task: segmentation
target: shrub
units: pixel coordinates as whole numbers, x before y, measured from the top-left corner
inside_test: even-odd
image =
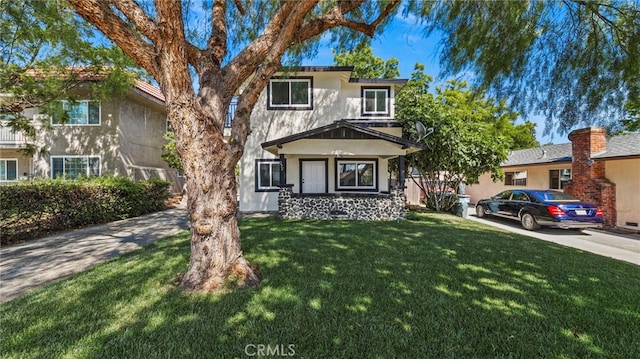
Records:
[[[65,230],[132,217],[165,209],[164,204],[169,195],[170,182],[158,180],[140,181],[134,182],[124,177],[106,176],[72,181],[48,180],[0,186],[0,226],[2,233],[0,240],[2,244],[39,237],[56,231]]]

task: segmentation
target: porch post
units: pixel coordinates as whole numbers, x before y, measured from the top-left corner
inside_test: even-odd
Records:
[[[284,153],[279,155],[280,169],[280,184],[282,185],[286,184],[286,162]]]
[[[405,156],[399,156],[399,173],[398,180],[399,182],[397,187],[400,190],[405,188]]]

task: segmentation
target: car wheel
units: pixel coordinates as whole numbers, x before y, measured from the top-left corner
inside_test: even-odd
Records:
[[[486,216],[486,214],[483,207],[481,205],[477,205],[476,208],[476,214],[478,218],[482,218]]]
[[[521,224],[524,229],[532,231],[540,228],[535,219],[534,216],[529,213],[523,213],[521,217]]]

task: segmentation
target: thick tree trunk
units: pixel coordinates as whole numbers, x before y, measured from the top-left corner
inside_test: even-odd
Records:
[[[245,287],[258,285],[260,281],[259,272],[244,258],[240,244],[240,234],[237,217],[238,213],[237,192],[235,174],[235,167],[240,155],[223,137],[221,133],[210,124],[215,121],[208,121],[193,108],[187,110],[183,108],[181,113],[190,112],[189,119],[182,119],[182,135],[177,143],[178,148],[184,149],[181,154],[186,177],[187,208],[191,229],[191,251],[189,267],[180,282],[180,286],[186,289],[208,291],[236,287]],[[216,112],[225,113],[224,109]]]
[[[237,204],[235,182],[232,170],[220,170],[221,167],[207,169],[199,179],[187,179],[188,207],[188,214],[191,224],[191,253],[189,266],[180,283],[183,288],[208,291],[233,287],[255,286],[261,281],[256,269],[244,258],[240,245],[240,234],[237,218]],[[203,193],[200,189],[205,181],[216,189]],[[199,193],[195,197],[192,193]]]

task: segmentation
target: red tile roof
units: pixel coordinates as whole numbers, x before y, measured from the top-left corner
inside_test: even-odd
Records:
[[[159,100],[163,102],[165,101],[165,98],[160,88],[142,80],[136,79],[135,82],[135,88]]]
[[[138,90],[164,103],[165,98],[162,92],[158,87],[140,79],[136,79],[133,86]],[[66,70],[72,73],[75,73],[79,75],[80,80],[87,81],[100,81],[101,73],[96,73],[88,67],[84,66],[77,66],[75,67],[67,67]],[[36,77],[51,75],[52,71],[58,72],[62,76],[66,75],[61,70],[55,69],[53,70],[49,69],[45,70],[37,69],[28,69],[25,74]]]

